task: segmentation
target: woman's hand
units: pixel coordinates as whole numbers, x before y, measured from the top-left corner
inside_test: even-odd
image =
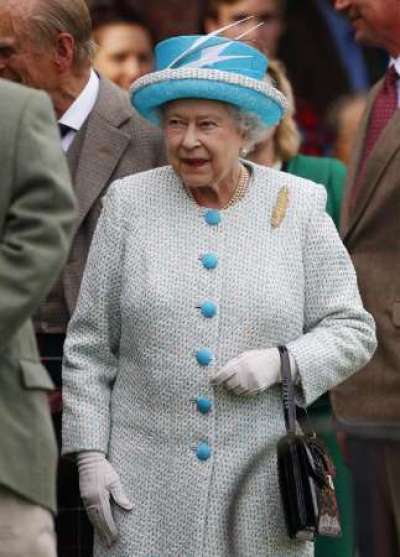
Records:
[[[118,532],[111,512],[110,497],[123,509],[127,511],[132,510],[133,506],[125,494],[121,482],[117,473],[101,452],[89,451],[82,451],[77,456],[77,462],[79,473],[79,479],[80,493],[84,503],[89,519],[100,538],[105,545],[109,547],[115,542],[118,536]]]
[[[215,373],[210,379],[211,383],[215,385],[222,385],[227,389],[232,391],[238,395],[254,395],[267,389],[274,384],[280,382],[281,378],[281,362],[279,352],[277,348],[247,351],[231,360],[220,370]],[[290,357],[292,370],[296,370],[292,356]]]

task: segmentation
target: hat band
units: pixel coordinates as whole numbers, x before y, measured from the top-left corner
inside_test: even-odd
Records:
[[[154,84],[171,80],[197,79],[211,81],[223,82],[251,89],[269,96],[273,100],[282,106],[284,112],[288,108],[288,104],[284,95],[270,84],[264,80],[253,79],[246,76],[219,70],[207,68],[181,68],[177,69],[167,69],[147,74],[143,76],[134,82],[130,90],[131,95],[137,93],[143,88]]]

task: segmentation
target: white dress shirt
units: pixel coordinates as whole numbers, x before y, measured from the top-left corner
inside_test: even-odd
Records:
[[[93,108],[97,99],[99,88],[99,78],[92,68],[88,82],[80,94],[59,120],[59,124],[63,124],[71,128],[62,139],[62,147],[65,153],[67,152],[74,139],[76,133],[80,130]]]

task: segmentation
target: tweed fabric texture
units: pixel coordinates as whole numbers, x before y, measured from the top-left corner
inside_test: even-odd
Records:
[[[65,348],[64,380],[63,453],[85,450],[104,451],[118,472],[134,508],[130,513],[112,508],[121,536],[110,550],[95,544],[95,557],[232,557],[237,556],[312,557],[313,545],[287,539],[277,482],[276,443],[285,431],[279,384],[251,398],[237,396],[209,383],[208,372],[244,351],[286,343],[297,362],[302,386],[301,393],[308,404],[365,364],[375,347],[374,322],[361,305],[353,267],[330,218],[325,214],[325,189],[302,179],[256,165],[250,165],[252,177],[248,193],[239,203],[221,212],[221,223],[212,227],[204,220],[205,210],[192,201],[169,166],[125,178],[110,188],[92,245],[76,311],[70,325]],[[288,186],[289,206],[280,227],[271,229],[272,213],[282,186]],[[200,366],[195,357],[196,351],[206,346],[214,355],[210,366]],[[198,307],[204,300],[212,300],[218,307],[215,317],[205,319]],[[201,462],[194,452],[199,442],[206,442],[212,450],[210,459]],[[201,414],[193,401],[200,395],[213,401],[210,413]],[[200,258],[203,253],[214,253],[219,260],[216,269],[203,268]]]

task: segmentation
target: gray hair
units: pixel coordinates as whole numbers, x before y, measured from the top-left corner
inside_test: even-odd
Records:
[[[92,28],[89,11],[85,0],[33,0],[30,4],[30,9],[26,10],[26,6],[19,6],[20,0],[15,1],[9,0],[8,4],[13,4],[26,20],[28,32],[34,42],[41,45],[46,46],[54,43],[58,33],[62,32],[67,33],[73,37],[75,43],[74,62],[75,66],[79,67],[92,61],[95,50],[95,45],[91,38]]]
[[[239,132],[243,135],[246,145],[245,151],[249,152],[253,150],[254,146],[258,144],[264,140],[270,128],[264,124],[256,114],[242,110],[234,105],[227,104],[229,110]]]

